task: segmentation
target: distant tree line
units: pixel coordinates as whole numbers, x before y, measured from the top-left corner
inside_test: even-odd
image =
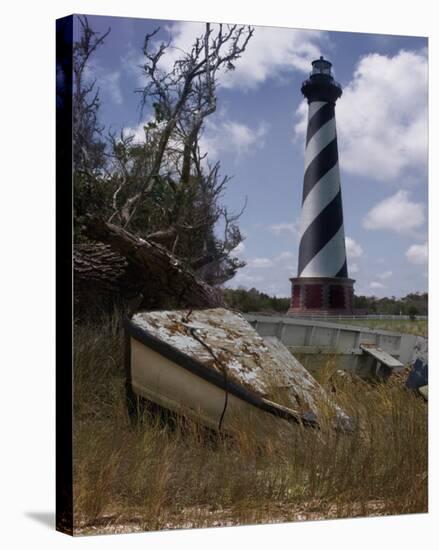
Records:
[[[248,290],[244,288],[232,289],[226,288],[224,290],[225,302],[230,308],[244,312],[284,313],[288,310],[290,299],[271,296],[265,293],[261,292],[254,288]]]
[[[374,296],[354,296],[354,309],[363,312],[370,314],[407,315],[411,316],[416,315],[428,315],[428,293],[410,293],[401,298],[391,297],[378,298]]]
[[[354,296],[354,310],[360,314],[405,315],[414,316],[428,314],[428,293],[411,293],[402,298],[390,297],[379,298],[372,296]],[[228,306],[234,309],[244,312],[285,313],[287,312],[291,298],[285,297],[286,298],[271,296],[254,288],[248,290],[244,288],[237,289],[224,289],[225,300]]]

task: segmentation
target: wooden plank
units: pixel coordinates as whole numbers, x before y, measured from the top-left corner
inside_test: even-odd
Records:
[[[391,355],[375,345],[362,343],[359,348],[364,352],[370,355],[376,359],[382,364],[390,368],[399,368],[404,366],[401,362]]]

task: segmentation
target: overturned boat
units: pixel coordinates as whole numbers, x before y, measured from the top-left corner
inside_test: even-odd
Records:
[[[135,314],[126,324],[126,364],[128,385],[135,396],[143,398],[172,411],[196,418],[204,424],[215,429],[233,431],[241,426],[244,418],[260,421],[275,418],[308,426],[318,426],[324,414],[332,416],[339,425],[347,425],[350,419],[330,398],[318,383],[277,338],[260,336],[247,320],[240,314],[223,308],[197,310],[148,311]]]

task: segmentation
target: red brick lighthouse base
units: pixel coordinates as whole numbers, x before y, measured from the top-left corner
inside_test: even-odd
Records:
[[[298,277],[290,279],[292,283],[292,296],[289,309],[287,315],[294,315],[303,316],[310,315],[352,315],[353,311],[353,279],[336,277],[332,278],[324,277]]]

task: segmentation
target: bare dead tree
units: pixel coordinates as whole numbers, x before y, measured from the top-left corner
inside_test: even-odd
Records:
[[[145,36],[143,51],[145,61],[142,69],[147,79],[147,85],[139,91],[142,96],[142,106],[153,105],[158,126],[158,139],[149,170],[144,176],[137,189],[127,193],[123,201],[119,202],[117,197],[109,221],[116,222],[126,227],[130,224],[145,196],[150,193],[158,177],[170,176],[169,164],[166,165],[166,155],[170,153],[169,146],[173,139],[183,138],[183,151],[180,175],[182,181],[187,182],[189,178],[194,146],[197,142],[204,119],[216,110],[216,78],[220,70],[233,70],[235,62],[244,52],[253,33],[253,28],[234,25],[218,25],[215,32],[207,22],[204,34],[196,39],[190,51],[182,54],[168,71],[163,68],[165,54],[170,52],[171,44],[162,42],[158,47],[154,47],[153,40],[159,29]]]
[[[74,153],[74,166],[76,171],[81,170],[88,174],[96,168],[103,165],[103,152],[105,144],[101,137],[103,128],[98,121],[98,112],[100,103],[99,90],[96,86],[96,79],[90,80],[86,79],[86,70],[89,65],[91,57],[104,42],[112,29],[108,29],[104,34],[98,33],[92,29],[86,16],[77,16],[81,29],[80,38],[73,46],[73,129]]]
[[[81,230],[90,239],[111,245],[112,253],[106,247],[84,244],[76,250],[76,282],[89,294],[93,288],[117,289],[116,294],[131,292],[156,297],[158,301],[154,307],[168,303],[171,297],[165,297],[166,289],[174,296],[175,304],[190,303],[205,305],[218,303],[217,291],[208,287],[229,279],[243,263],[230,253],[243,240],[237,223],[240,213],[231,215],[219,200],[231,178],[220,175],[220,163],[209,164],[199,145],[205,119],[216,110],[216,80],[220,70],[233,70],[233,64],[243,53],[253,33],[252,28],[220,25],[214,31],[208,23],[204,34],[196,39],[190,52],[180,53],[168,71],[164,67],[164,55],[172,50],[171,43],[153,44],[158,29],[145,37],[144,48],[145,63],[142,68],[147,80],[146,86],[140,90],[143,106],[153,106],[155,116],[144,127],[144,137],[140,140],[132,135],[109,133],[106,165],[90,178],[95,187],[105,190],[104,206],[81,218]],[[82,20],[83,37],[78,48],[77,73],[81,79],[90,56],[108,34],[98,36],[90,30],[87,21]],[[97,128],[98,91],[92,81],[83,91],[82,107],[76,111],[90,120],[90,127]],[[216,224],[221,224],[224,237],[216,235]],[[111,278],[112,266],[117,277]],[[136,252],[140,242],[143,252]],[[126,268],[120,258],[127,260]],[[130,224],[130,233],[125,232]]]

